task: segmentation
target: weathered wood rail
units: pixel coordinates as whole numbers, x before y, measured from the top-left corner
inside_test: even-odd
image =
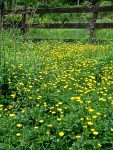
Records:
[[[0,28],[20,28],[22,34],[23,32],[23,35],[26,31],[26,28],[34,28],[41,29],[39,28],[54,29],[61,29],[59,28],[66,29],[85,29],[85,28],[90,30],[90,39],[92,39],[94,35],[94,30],[97,29],[113,28],[113,22],[107,23],[96,23],[97,17],[98,19],[98,14],[101,12],[109,12],[113,11],[113,6],[101,6],[97,5],[92,7],[83,7],[65,8],[45,8],[31,9],[27,9],[25,5],[23,8],[24,9],[12,10],[6,10],[5,11],[4,6],[2,3],[0,12],[1,16],[0,19],[1,23],[0,24]],[[41,24],[37,23],[33,24],[26,24],[26,17],[27,15],[38,14],[49,14],[51,13],[92,13],[92,21],[89,23],[64,23],[66,22],[60,23],[45,23]],[[9,14],[21,14],[22,16],[22,20],[17,25],[16,23],[10,24],[4,22],[4,16]]]
[[[93,6],[91,7],[80,7],[64,8],[43,8],[33,9],[29,9],[23,10],[25,9],[11,10],[3,10],[4,14],[14,13],[17,14],[23,14],[21,13],[30,14],[34,14],[32,13],[38,14],[42,14],[57,13],[90,13],[95,11],[96,8],[96,11],[101,12],[108,12],[113,11],[113,6],[101,6],[97,8],[97,6]]]

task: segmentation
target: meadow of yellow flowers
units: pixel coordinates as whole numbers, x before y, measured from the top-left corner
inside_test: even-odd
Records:
[[[10,52],[6,54],[6,59],[7,61],[5,65],[7,69],[9,89],[9,92],[5,98],[1,94],[0,109],[0,149],[6,150],[96,150],[100,149],[105,150],[113,150],[113,44],[102,45],[58,42],[46,42],[33,43],[31,42],[22,43],[14,50],[14,46],[10,47]]]

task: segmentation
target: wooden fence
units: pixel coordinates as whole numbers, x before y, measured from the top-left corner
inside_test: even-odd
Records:
[[[85,29],[85,28],[90,30],[90,38],[91,40],[94,34],[94,30],[97,29],[113,28],[113,22],[107,23],[96,23],[96,21],[98,17],[98,13],[103,12],[109,12],[113,11],[113,6],[99,6],[97,5],[93,7],[84,7],[66,8],[45,8],[31,9],[27,9],[25,5],[23,8],[24,9],[12,10],[6,10],[4,9],[4,5],[1,5],[1,9],[0,12],[1,16],[0,19],[1,21],[0,28],[20,28],[22,34],[23,32],[23,35],[26,31],[26,28],[35,28],[40,29],[38,28],[53,29],[74,29],[76,28],[81,29]],[[57,23],[53,23],[35,24],[26,24],[26,17],[29,13],[29,15],[36,14],[49,14],[52,13],[92,13],[92,22],[90,23]],[[7,14],[20,14],[22,15],[22,19],[18,24],[12,23],[14,24],[7,23],[7,25],[4,21],[5,15],[9,15]]]

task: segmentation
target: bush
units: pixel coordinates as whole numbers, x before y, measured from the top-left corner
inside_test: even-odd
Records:
[[[16,15],[12,14],[8,15],[5,17],[5,23],[12,23],[10,24],[15,23],[19,23],[21,20],[22,19],[21,14]]]

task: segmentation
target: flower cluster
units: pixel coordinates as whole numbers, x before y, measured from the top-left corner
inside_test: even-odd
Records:
[[[1,143],[4,135],[4,141],[9,142],[9,140],[12,147],[16,145],[17,149],[25,149],[34,147],[39,150],[42,146],[45,149],[60,149],[58,147],[74,149],[74,147],[80,147],[77,149],[82,149],[86,147],[87,150],[91,145],[91,149],[102,147],[104,150],[105,142],[109,142],[110,147],[112,150],[113,128],[113,119],[112,115],[113,103],[113,49],[108,45],[99,45],[75,43],[60,43],[62,42],[50,43],[46,41],[37,44],[29,43],[22,43],[20,50],[16,50],[16,63],[8,64],[8,82],[10,91],[6,98],[8,100],[8,104],[1,102],[0,105],[0,123],[1,127],[0,134]],[[11,51],[8,60],[13,63],[14,60],[13,51]],[[3,94],[1,99],[4,99]],[[18,148],[18,145],[22,146]]]

